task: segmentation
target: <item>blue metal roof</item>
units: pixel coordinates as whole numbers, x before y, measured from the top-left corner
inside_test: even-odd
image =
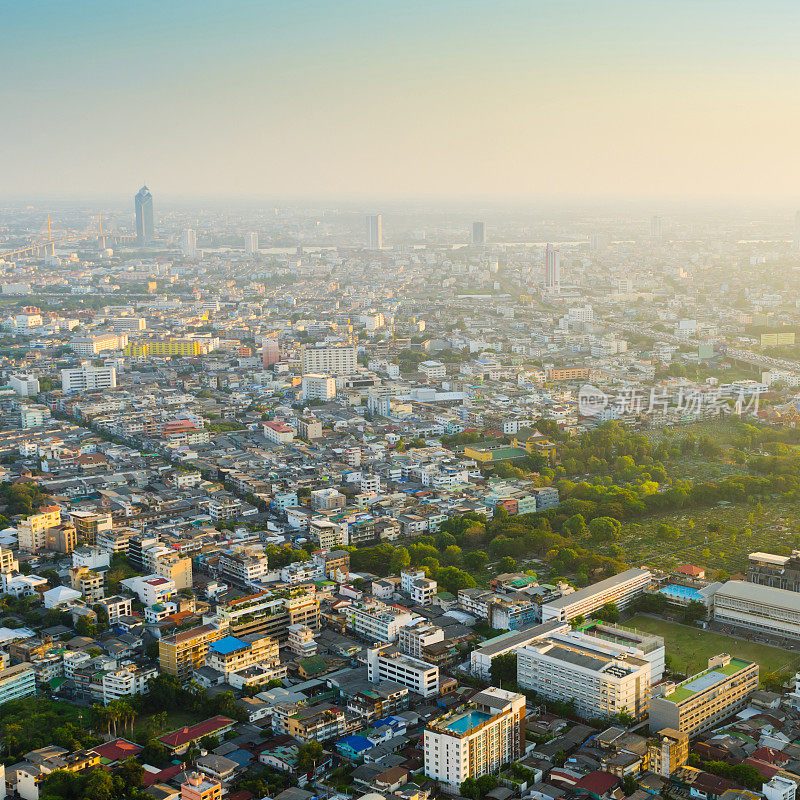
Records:
[[[227,636],[211,644],[209,649],[220,654],[225,655],[232,653],[238,650],[247,648],[250,645],[235,637],[231,636]]]

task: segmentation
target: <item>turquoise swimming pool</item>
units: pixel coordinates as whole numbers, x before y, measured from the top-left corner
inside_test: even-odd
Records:
[[[463,734],[484,722],[491,719],[491,715],[484,712],[472,710],[456,718],[446,725],[446,729],[458,734]]]
[[[660,593],[672,599],[685,602],[698,601],[702,602],[703,598],[700,592],[696,589],[680,585],[668,585],[660,589]]]

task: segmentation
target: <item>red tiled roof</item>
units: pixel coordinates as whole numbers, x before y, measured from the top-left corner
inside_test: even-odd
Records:
[[[159,772],[153,773],[146,770],[143,775],[143,784],[148,787],[157,783],[166,782],[170,780],[182,772],[184,768],[183,764],[172,765],[164,769]]]
[[[206,735],[211,735],[224,728],[234,724],[234,720],[221,716],[217,716],[191,726],[185,727],[178,730],[161,736],[158,740],[165,745],[174,749],[182,746],[201,738]]]
[[[761,747],[750,753],[750,758],[757,759],[768,763],[777,764],[787,764],[791,759],[788,755],[779,750],[768,747]]]
[[[105,758],[112,762],[116,761],[123,760],[129,757],[135,756],[143,750],[142,746],[131,742],[125,739],[120,738],[92,748],[93,752],[97,753],[101,758]]]
[[[580,778],[575,784],[575,789],[582,789],[598,796],[604,795],[621,782],[618,777],[608,772],[596,770],[588,773]]]

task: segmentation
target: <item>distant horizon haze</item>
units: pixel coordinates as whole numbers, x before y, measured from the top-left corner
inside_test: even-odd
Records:
[[[272,198],[284,202],[319,199],[439,202],[449,199],[519,203],[547,197],[557,205],[573,198],[591,202],[689,201],[800,207],[800,102],[800,53],[794,32],[800,23],[800,3],[783,0],[754,1],[562,0],[556,3],[541,0],[331,1],[173,0],[169,3],[34,0],[5,7],[0,32],[5,64],[0,99],[6,112],[0,135],[0,198],[51,197],[131,197],[146,182],[156,198]]]

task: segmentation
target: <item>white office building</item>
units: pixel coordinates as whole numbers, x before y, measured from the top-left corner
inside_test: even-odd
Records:
[[[647,713],[651,689],[651,664],[644,659],[624,653],[611,653],[608,647],[589,641],[580,641],[566,634],[555,634],[547,638],[533,642],[517,651],[517,682],[520,687],[531,690],[546,699],[564,702],[574,701],[576,713],[586,718],[609,718],[621,713],[628,713],[638,720]]]
[[[116,387],[116,368],[109,366],[97,367],[87,363],[75,368],[61,369],[62,391],[66,393],[112,389]]]
[[[356,347],[347,345],[326,347],[306,346],[301,352],[301,371],[304,375],[310,373],[316,374],[349,375],[356,373],[357,361]]]
[[[245,235],[244,243],[245,247],[245,253],[252,254],[259,252],[259,240],[258,233],[254,232],[250,232]]]
[[[387,643],[397,641],[400,627],[413,623],[414,617],[410,612],[394,607],[387,606],[382,603],[376,602],[370,604],[360,605],[353,604],[345,610],[350,628],[357,634],[375,643]]]
[[[309,373],[302,376],[302,394],[303,400],[316,400],[329,401],[336,397],[336,379],[331,375],[319,373]]]
[[[366,216],[366,227],[367,249],[372,250],[378,250],[382,249],[382,218],[381,214],[372,214]]]
[[[373,683],[379,683],[383,681],[390,681],[404,686],[425,698],[436,696],[439,690],[439,670],[437,666],[413,657],[402,654],[393,645],[385,645],[380,647],[368,650],[367,655],[368,680]]]
[[[542,605],[542,622],[553,620],[568,622],[578,616],[587,617],[607,603],[614,603],[621,611],[638,595],[644,593],[651,581],[651,572],[646,569],[633,568]]]

